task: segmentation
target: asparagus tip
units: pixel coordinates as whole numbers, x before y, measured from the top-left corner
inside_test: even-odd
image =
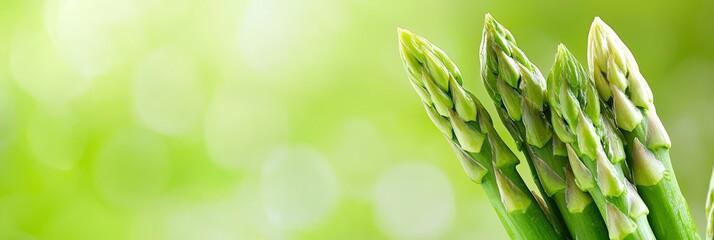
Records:
[[[405,40],[411,39],[411,38],[414,34],[408,30],[400,27],[397,27],[397,31],[400,43],[401,42],[405,42]]]
[[[558,47],[557,48],[557,56],[565,56],[564,53],[565,55],[568,51],[568,50],[564,43],[559,43]]]
[[[495,21],[495,20],[491,14],[490,13],[486,13],[485,16],[485,20],[484,22],[485,26],[492,26]]]

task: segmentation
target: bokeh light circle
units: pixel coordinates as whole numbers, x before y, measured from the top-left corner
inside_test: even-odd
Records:
[[[298,229],[310,226],[328,217],[338,200],[338,180],[332,168],[321,154],[313,150],[298,148],[280,148],[271,154],[270,158],[263,167],[261,174],[261,185],[260,194],[265,212],[270,222],[284,229]]]
[[[228,87],[222,87],[214,97],[206,117],[204,129],[206,144],[211,157],[219,166],[233,170],[257,170],[261,165],[267,153],[273,146],[285,143],[287,136],[287,129],[288,125],[287,114],[280,104],[273,99],[266,93],[248,91],[241,91]]]
[[[33,156],[41,162],[51,167],[65,170],[70,169],[84,156],[87,143],[88,143],[88,132],[81,122],[69,112],[63,111],[49,111],[40,107],[36,107],[29,117],[26,133],[28,144]]]
[[[13,79],[20,87],[24,91],[39,101],[56,105],[61,105],[74,99],[86,90],[90,84],[90,79],[81,75],[67,66],[58,55],[57,51],[50,43],[49,36],[42,30],[28,23],[19,27],[12,37],[10,53],[10,69]]]
[[[97,191],[109,202],[120,207],[134,209],[150,208],[154,206],[165,192],[170,170],[169,154],[165,143],[159,138],[144,131],[134,130],[124,130],[117,133],[103,145],[95,161],[93,176]]]
[[[451,225],[454,213],[454,195],[451,183],[443,172],[435,166],[422,163],[406,163],[392,168],[384,173],[379,177],[374,190],[374,202],[376,210],[375,218],[381,230],[393,237],[400,239],[422,239],[439,238]]]
[[[182,133],[194,127],[200,119],[204,109],[204,95],[201,84],[198,79],[196,67],[191,61],[190,57],[173,48],[163,48],[153,52],[141,61],[136,69],[133,84],[133,104],[139,119],[145,126],[159,133],[174,135]]]
[[[132,53],[137,51],[140,46],[143,32],[138,21],[141,13],[141,9],[136,0],[104,0],[100,1],[86,0],[48,0],[45,5],[44,22],[52,40],[52,44],[58,49],[62,59],[85,77],[91,77],[105,72],[124,60]]]

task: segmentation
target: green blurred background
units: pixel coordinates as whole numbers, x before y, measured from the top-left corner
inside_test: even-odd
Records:
[[[714,95],[710,94],[714,83],[714,1],[517,1],[250,0],[246,1],[212,0],[0,0],[0,239],[506,239],[506,235],[478,185],[469,183],[449,148],[425,114],[406,79],[397,50],[396,27],[403,27],[426,37],[444,49],[461,68],[469,90],[475,91],[492,113],[494,109],[480,82],[477,53],[484,13],[490,12],[512,31],[527,54],[546,74],[558,43],[564,43],[584,62],[587,33],[593,17],[600,16],[613,27],[634,53],[655,94],[658,111],[671,135],[673,164],[701,232],[704,228],[704,202],[714,151]]]

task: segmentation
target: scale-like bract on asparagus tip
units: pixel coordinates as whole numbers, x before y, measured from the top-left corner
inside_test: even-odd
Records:
[[[592,197],[587,193],[580,189],[577,185],[575,177],[570,167],[566,166],[565,169],[566,176],[565,174],[566,188],[565,193],[566,207],[570,213],[579,213],[589,206],[593,201]]]
[[[560,140],[565,143],[574,143],[575,141],[575,135],[570,131],[568,126],[566,126],[566,124],[562,118],[555,113],[551,113],[551,122],[554,130]]]
[[[522,114],[521,101],[521,97],[519,93],[514,89],[509,86],[499,77],[497,81],[497,85],[498,91],[511,119],[518,121],[521,120]]]
[[[484,176],[487,174],[488,170],[481,164],[472,158],[469,154],[465,152],[454,143],[450,140],[449,140],[452,150],[456,153],[457,157],[460,161],[461,164],[470,180],[476,183],[481,183]]]
[[[604,152],[598,151],[596,158],[597,168],[597,181],[602,191],[603,195],[613,197],[620,196],[624,192],[625,188],[623,181],[619,176],[614,166],[607,158]]]
[[[650,109],[653,104],[653,95],[649,87],[647,82],[644,78],[639,71],[631,71],[628,78],[630,85],[630,97],[633,103],[637,106],[646,109]]]
[[[614,239],[618,240],[623,239],[628,235],[635,232],[637,227],[636,223],[632,220],[624,213],[614,205],[611,203],[606,203],[606,223],[608,230],[610,239]]]
[[[616,87],[612,86],[613,103],[613,107],[615,112],[615,118],[618,125],[622,130],[631,131],[644,119],[640,111],[627,97],[623,91]]]
[[[553,196],[557,192],[565,189],[565,180],[552,169],[549,165],[539,158],[533,154],[529,154],[536,170],[538,177],[548,196]]]
[[[607,117],[601,118],[603,129],[604,141],[607,152],[609,158],[613,164],[618,164],[626,159],[626,154],[624,149],[624,145],[618,129],[611,120],[612,117],[608,110]]]
[[[494,169],[497,184],[500,194],[502,203],[504,204],[504,207],[508,213],[519,212],[525,213],[533,201],[519,188],[509,179],[504,176],[498,169]]]
[[[494,47],[498,49],[497,53],[498,52],[502,52],[509,56],[511,55],[511,49],[509,45],[507,43],[507,39],[506,39],[498,34],[496,33],[490,36],[492,36],[492,39],[496,46]]]
[[[602,100],[603,101],[608,102],[611,97],[611,92],[610,87],[605,78],[605,77],[599,68],[599,67],[595,66],[592,75],[594,81],[599,95]]]
[[[450,96],[445,92],[438,87],[436,85],[428,74],[423,74],[423,80],[426,89],[431,97],[431,99],[438,113],[444,116],[449,117],[449,112],[453,107],[453,103]]]
[[[424,103],[424,106],[428,116],[441,132],[443,134],[448,138],[452,138],[453,134],[452,126],[449,119],[446,118],[442,116],[438,113],[434,107],[428,105],[428,104]]]
[[[414,81],[410,80],[410,83],[422,101],[423,102],[429,106],[433,106],[433,102],[432,102],[428,92],[427,91],[424,87],[420,86]]]
[[[561,110],[562,115],[565,120],[569,125],[572,132],[576,131],[577,124],[573,124],[577,121],[578,116],[580,112],[580,107],[578,101],[571,91],[570,91],[566,80],[561,80],[560,85],[561,85],[559,93],[560,99],[559,99]]]
[[[490,48],[490,41],[487,36],[485,32],[482,41],[480,53],[481,53],[480,58],[480,63],[482,67],[482,74],[489,73],[498,73],[499,69],[498,68],[498,59],[495,52],[491,46]]]
[[[579,114],[577,127],[576,130],[576,134],[578,146],[581,153],[584,154],[592,159],[595,159],[597,152],[601,147],[600,139],[592,123],[585,116],[581,111]]]
[[[456,111],[461,118],[465,121],[475,121],[477,113],[475,101],[469,95],[464,88],[459,85],[454,78],[450,78],[450,86],[451,92],[455,106]]]
[[[632,166],[635,184],[639,186],[652,186],[657,184],[661,181],[665,174],[666,170],[664,166],[654,155],[651,151],[641,143],[639,139],[635,138],[633,142],[632,151]]]
[[[552,137],[553,151],[553,155],[558,156],[567,156],[566,144],[561,141],[558,137]]]
[[[480,132],[473,126],[465,122],[453,111],[449,111],[451,124],[455,135],[464,150],[471,152],[477,153],[481,151],[481,148],[485,139],[485,135]]]
[[[442,91],[449,91],[449,81],[450,75],[448,71],[440,59],[435,56],[431,51],[425,51],[426,61],[426,65],[428,66],[429,72],[432,77],[432,79]]]
[[[600,128],[601,111],[600,106],[600,100],[597,94],[595,87],[586,81],[584,84],[584,92],[585,97],[584,102],[585,100],[585,106],[583,110],[588,117],[590,118],[592,123]]]
[[[538,111],[530,102],[523,98],[522,103],[523,114],[522,118],[526,133],[526,142],[531,145],[541,148],[552,138],[552,132],[547,124],[547,120],[543,114],[542,111]]]
[[[432,50],[434,53],[444,65],[447,69],[450,74],[454,77],[459,84],[462,84],[462,76],[460,71],[458,67],[448,56],[443,50],[439,48],[434,45],[432,45]]]
[[[609,58],[611,59],[608,61],[607,70],[607,79],[614,85],[622,91],[624,92],[627,90],[628,86],[628,81],[624,73],[618,68],[616,63],[615,63],[613,58]]]
[[[497,54],[498,58],[499,68],[499,72],[501,79],[505,81],[509,85],[514,88],[517,88],[520,77],[520,73],[518,65],[514,60],[503,51],[499,51]]]
[[[418,85],[423,86],[422,80],[421,71],[415,70],[420,68],[420,66],[416,59],[407,52],[404,52],[400,55],[402,55],[403,65],[407,73],[408,78],[412,81],[416,82]]]
[[[646,139],[649,149],[666,148],[671,148],[671,142],[667,132],[664,127],[660,119],[656,113],[655,109],[650,109],[652,110],[647,111],[647,118]]]
[[[478,122],[480,129],[480,131],[484,134],[488,134],[496,130],[493,130],[493,124],[489,114],[483,107],[480,102],[476,102],[477,106],[477,114]],[[470,95],[473,99],[477,98],[471,94]],[[493,135],[488,135],[491,136],[498,136],[498,134],[491,134]]]
[[[539,111],[543,111],[544,101],[546,92],[544,80],[543,81],[542,77],[539,72],[532,73],[530,69],[519,63],[522,79],[519,87],[524,95],[524,99],[528,100]]]
[[[645,203],[637,192],[634,186],[631,182],[626,182],[627,188],[627,200],[629,212],[629,217],[636,218],[649,214],[649,210]]]
[[[574,149],[570,145],[566,145],[569,163],[572,169],[577,185],[581,190],[586,191],[596,186],[596,184],[592,174],[588,168],[583,164],[581,160],[577,155]]]
[[[609,48],[610,57],[611,61],[616,65],[611,66],[618,69],[626,75],[628,69],[627,62],[627,54],[623,50],[625,47],[617,36],[607,36],[606,38],[608,42]]]
[[[512,51],[512,55],[513,57],[518,63],[522,64],[526,65],[525,64],[530,62],[529,60],[523,51],[517,47],[513,41],[511,41],[508,43]],[[530,67],[526,66],[527,67],[530,69]]]
[[[494,164],[500,169],[503,169],[514,166],[520,163],[520,161],[516,155],[513,152],[502,140],[497,134],[490,134],[488,135],[493,157]]]
[[[558,70],[554,65],[546,78],[546,98],[554,115],[555,114],[562,115],[560,103],[560,85],[557,81],[556,76],[559,76]]]

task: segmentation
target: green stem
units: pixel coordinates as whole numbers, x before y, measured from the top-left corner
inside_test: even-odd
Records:
[[[515,168],[520,161],[505,144],[495,130],[489,114],[477,99],[462,87],[462,77],[457,67],[442,50],[425,39],[405,30],[399,29],[400,53],[411,84],[420,97],[429,117],[448,140],[470,179],[477,183],[481,183],[487,195],[512,239],[561,239],[534,197]]]
[[[569,210],[565,195],[566,191],[579,191],[579,189],[568,189],[564,187],[560,190],[554,193],[551,197],[555,202],[571,235],[572,239],[608,239],[607,229],[600,212],[599,212],[597,204],[585,203],[586,207],[581,211],[573,210]],[[565,172],[568,165],[567,153],[563,152],[563,155],[556,153],[554,146],[561,143],[555,143],[551,140],[541,148],[536,147],[531,145],[527,145],[525,153],[527,159],[537,158],[544,161],[553,171],[565,180],[568,177]],[[516,124],[521,136],[525,135],[525,128],[521,122]],[[588,201],[592,202],[592,197],[585,194],[583,201]],[[599,191],[594,193],[602,196]],[[540,171],[533,169],[534,173]],[[569,194],[579,194],[573,192]],[[545,179],[541,177],[538,179]],[[589,192],[592,196],[593,193]]]
[[[588,80],[587,74],[582,66],[567,48],[561,44],[558,48],[558,52],[548,79],[549,103],[553,110],[552,121],[557,137],[568,145],[567,150],[571,167],[581,189],[590,192],[596,203],[606,223],[610,239],[655,239],[646,217],[649,210],[625,175],[620,163],[625,159],[622,141],[615,130],[608,111],[601,111],[595,85]]]
[[[601,217],[607,218],[607,214],[606,211],[608,203],[615,205],[620,210],[624,212],[629,212],[630,208],[628,205],[627,194],[634,194],[629,192],[617,197],[608,197],[604,196],[599,186],[595,185],[594,187],[588,190],[600,210]],[[626,236],[624,239],[628,240],[641,239],[655,239],[655,238],[648,221],[645,216],[633,218],[637,230]],[[590,159],[586,156],[582,156],[581,158],[586,167],[592,172],[597,172],[597,166],[595,160]]]
[[[554,230],[543,212],[539,207],[533,195],[528,194],[528,201],[531,203],[526,211],[522,212],[518,211],[509,213],[504,207],[500,197],[500,192],[493,171],[491,171],[485,175],[481,184],[483,189],[490,201],[511,239],[561,239],[555,234]],[[530,193],[525,183],[514,166],[506,169],[502,170],[503,175],[512,180],[518,187],[521,191]],[[487,162],[492,158],[491,153],[491,147],[484,145],[485,149],[479,154],[470,154],[473,158],[480,162]]]
[[[650,208],[649,221],[651,226],[657,237],[661,239],[699,239],[696,226],[689,209],[686,200],[682,194],[676,177],[672,168],[669,152],[668,148],[659,148],[652,151],[654,157],[662,162],[666,176],[656,184],[651,186],[639,185],[637,189],[646,204]],[[632,153],[635,138],[644,143],[641,136],[645,136],[643,123],[632,132],[623,131],[628,144],[626,148],[628,159],[633,159]]]
[[[550,109],[545,100],[545,80],[536,67],[517,46],[513,34],[489,15],[486,15],[483,37],[480,50],[481,72],[484,83],[499,112],[500,119],[508,129],[519,147],[523,151],[536,183],[552,215],[554,215],[553,221],[558,230],[565,235],[569,234],[574,239],[607,239],[607,231],[603,219],[588,194],[576,188],[567,189],[565,169],[567,165],[567,159],[562,142],[554,141],[549,119]],[[571,191],[567,194],[583,196],[577,199],[578,203],[571,202],[569,208],[566,191]],[[561,149],[560,156],[554,149],[555,144],[560,144]]]
[[[591,77],[605,106],[615,113],[617,126],[625,136],[628,164],[632,171],[634,180],[640,194],[650,210],[649,218],[653,231],[658,238],[665,239],[699,239],[695,224],[685,199],[679,188],[669,155],[671,144],[668,134],[656,113],[652,92],[647,82],[640,72],[636,60],[627,47],[612,29],[599,18],[596,18],[591,27],[588,40],[588,59]]]

